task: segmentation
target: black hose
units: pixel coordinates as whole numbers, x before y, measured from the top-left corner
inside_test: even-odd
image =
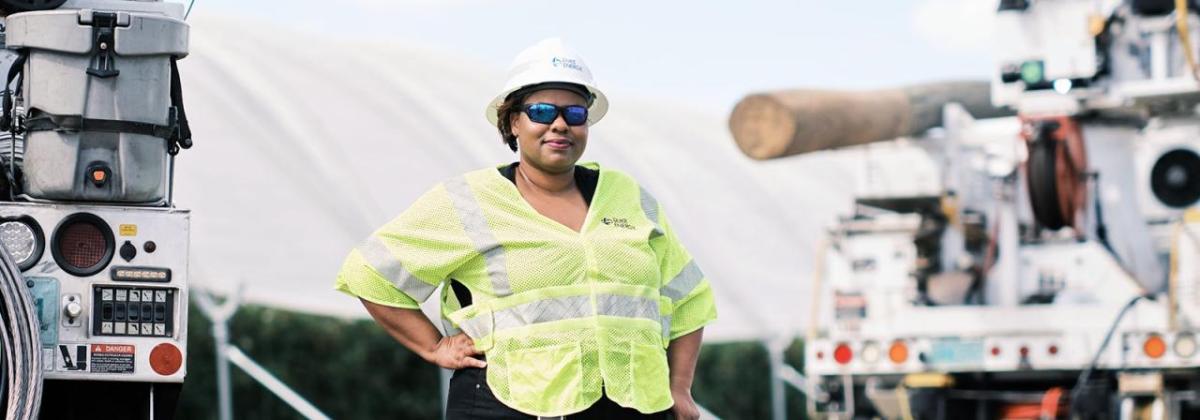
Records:
[[[1070,395],[1070,410],[1073,414],[1078,411],[1077,406],[1079,401],[1079,397],[1097,366],[1100,358],[1109,344],[1116,329],[1127,312],[1140,300],[1147,297],[1146,295],[1140,295],[1135,297],[1125,304],[1108,330],[1102,342],[1100,347],[1095,354],[1087,368],[1082,371],[1075,385],[1072,389]]]

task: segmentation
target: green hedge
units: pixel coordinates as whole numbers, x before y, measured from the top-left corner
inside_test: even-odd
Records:
[[[378,418],[437,419],[441,415],[438,371],[396,342],[371,321],[337,319],[250,305],[241,307],[230,326],[231,342],[328,415],[337,419],[374,419]],[[698,363],[694,395],[698,403],[724,419],[770,419],[770,390],[767,353],[759,343],[705,344]],[[194,308],[189,315],[188,376],[182,392],[177,419],[216,419],[217,411],[213,342],[210,322]],[[235,419],[301,419],[296,412],[236,367],[231,366]],[[801,418],[804,408],[800,393],[788,389],[788,418]],[[798,367],[802,361],[802,348],[797,342],[787,352],[787,361]]]

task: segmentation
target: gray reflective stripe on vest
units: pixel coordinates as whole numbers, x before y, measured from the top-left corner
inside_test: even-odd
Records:
[[[654,228],[651,237],[652,238],[663,235],[664,233],[660,225],[659,220],[658,205],[657,201],[648,191],[643,188],[639,187],[640,191],[640,200],[642,209],[649,221],[653,224]]]
[[[495,296],[506,296],[512,294],[508,276],[503,248],[495,238],[488,225],[482,209],[464,177],[460,176],[449,180],[444,183],[445,187],[454,206],[459,214],[466,233],[472,242],[477,252],[484,257],[486,269],[490,278]]]
[[[662,336],[666,341],[670,341],[671,323],[672,317],[668,315],[663,317],[661,321],[662,325]]]
[[[660,294],[669,298],[673,301],[677,301],[689,295],[700,283],[703,279],[704,275],[694,260],[690,260],[681,270],[678,274],[662,287]]]
[[[590,300],[588,296],[572,296],[540,300],[493,312],[493,324],[495,330],[502,330],[540,323],[555,321],[564,319],[579,318],[590,314]]]
[[[632,318],[640,318],[654,320],[659,320],[659,305],[657,301],[652,299],[615,295],[596,295],[597,314],[601,315]]]
[[[403,292],[419,302],[425,301],[436,289],[436,285],[427,283],[419,279],[404,269],[400,262],[377,235],[373,234],[357,249],[373,269]]]
[[[446,312],[461,309],[461,304],[454,293],[443,290],[443,294],[439,316],[441,324],[443,328],[443,335],[448,336],[455,335],[462,332],[459,328],[455,326],[452,320],[447,317]]]
[[[480,339],[495,332],[542,323],[587,317],[597,315],[632,318],[640,318],[660,322],[657,300],[651,298],[614,295],[596,295],[596,308],[593,312],[590,295],[543,299],[492,312],[490,321],[486,313],[460,323],[461,330],[474,339]]]
[[[680,271],[675,277],[660,289],[660,294],[667,297],[673,301],[677,301],[689,295],[701,282],[705,277],[694,260],[690,260]],[[671,325],[671,315],[662,317],[662,329],[663,337],[666,341],[670,339]]]
[[[441,322],[443,329],[443,336],[449,336],[456,335],[462,331],[455,327],[452,321],[442,316]]]

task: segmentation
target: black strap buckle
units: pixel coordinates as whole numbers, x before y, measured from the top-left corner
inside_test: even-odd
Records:
[[[120,70],[115,68],[115,50],[114,36],[118,21],[116,12],[93,12],[92,24],[93,28],[93,55],[87,73],[98,78],[106,78],[115,77],[120,74]]]

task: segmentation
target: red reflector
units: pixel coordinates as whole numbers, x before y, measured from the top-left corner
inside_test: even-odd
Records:
[[[836,346],[834,353],[834,358],[837,363],[842,364],[848,364],[851,360],[853,354],[848,344],[843,343]]]
[[[1055,355],[1057,354],[1059,350],[1057,346],[1055,345],[1050,345],[1048,349],[1048,353],[1051,355]]]
[[[1027,358],[1029,354],[1030,349],[1026,346],[1023,346],[1019,348],[1019,353],[1022,358]]]
[[[1001,353],[1001,349],[999,346],[995,346],[991,348],[991,352],[992,356],[996,357],[1000,355]]]
[[[174,374],[181,368],[183,362],[183,358],[179,349],[175,346],[169,343],[163,343],[154,347],[150,354],[149,361],[153,370],[160,375],[167,376]]]

